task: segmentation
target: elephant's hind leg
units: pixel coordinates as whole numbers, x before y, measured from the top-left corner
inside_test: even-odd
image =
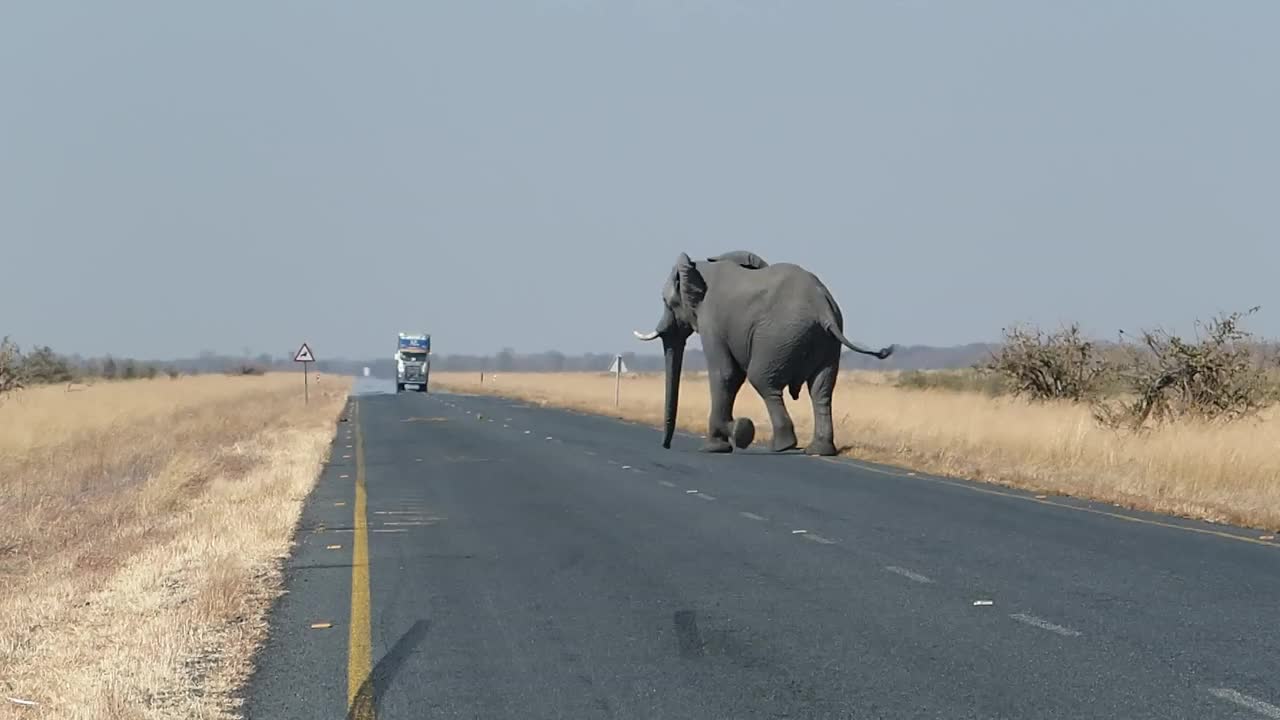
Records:
[[[838,360],[817,371],[809,381],[809,391],[812,403],[814,428],[812,442],[804,451],[810,455],[832,456],[838,454],[834,442],[832,410],[832,399],[839,369]]]
[[[755,429],[753,421],[747,417],[739,417],[734,420],[732,428],[732,441],[735,447],[740,449],[744,449],[750,446],[754,439],[755,433]]]
[[[799,446],[793,423],[786,408],[783,398],[784,387],[769,387],[762,383],[753,382],[753,386],[761,396],[769,412],[772,428],[772,437],[770,445],[770,449],[775,452],[780,452],[793,449]]]

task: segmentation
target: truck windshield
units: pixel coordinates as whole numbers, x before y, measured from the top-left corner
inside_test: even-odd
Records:
[[[402,351],[400,354],[402,360],[409,362],[424,362],[426,355],[423,353]]]

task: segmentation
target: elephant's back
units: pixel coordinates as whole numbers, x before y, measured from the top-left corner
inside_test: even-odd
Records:
[[[827,288],[815,274],[801,266],[789,263],[779,263],[754,272],[774,271],[774,276],[769,284],[769,289],[775,301],[803,301],[811,303],[825,303],[829,295]]]
[[[787,282],[803,284],[820,283],[816,275],[804,267],[793,263],[777,263],[753,272],[771,272],[778,282]]]
[[[827,331],[825,326],[828,319],[842,320],[833,299],[825,286],[816,275],[801,266],[787,263],[779,263],[763,269],[750,271],[760,273],[772,271],[772,276],[761,288],[747,315],[753,319],[755,336],[787,354],[796,349],[803,353],[815,343],[837,342]]]

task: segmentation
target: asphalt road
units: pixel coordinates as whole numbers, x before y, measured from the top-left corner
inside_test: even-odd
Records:
[[[325,472],[305,509],[298,545],[287,566],[288,593],[278,602],[244,709],[249,718],[1200,718],[1280,718],[1280,545],[1258,539],[1258,533],[1120,511],[1110,506],[1050,499],[846,461],[752,451],[710,456],[692,452],[699,439],[682,434],[664,451],[657,429],[494,398],[410,393],[356,397]]]

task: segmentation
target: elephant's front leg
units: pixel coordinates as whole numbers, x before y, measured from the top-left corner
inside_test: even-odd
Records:
[[[707,443],[700,449],[705,452],[725,453],[732,452],[733,447],[729,440],[733,429],[733,409],[736,397],[745,379],[745,372],[735,367],[720,369],[709,367],[708,372],[711,394],[711,408],[708,420]]]

